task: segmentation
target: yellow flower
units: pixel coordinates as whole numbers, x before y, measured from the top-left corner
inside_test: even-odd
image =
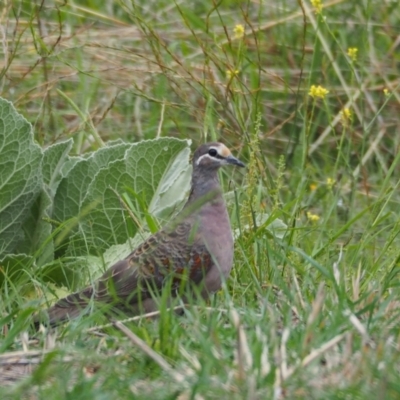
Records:
[[[333,178],[327,178],[326,184],[330,190],[331,188],[332,190],[332,188],[336,182]]]
[[[323,6],[322,5],[322,1],[320,0],[310,0],[316,14],[320,14],[322,11]]]
[[[312,214],[311,212],[307,212],[307,218],[312,222],[317,222],[320,218],[321,217],[316,214]]]
[[[237,70],[227,70],[226,72],[226,76],[228,80],[231,80],[233,77],[238,76],[238,75],[240,71],[236,69]]]
[[[385,89],[384,87],[383,92],[386,97],[390,96],[390,92],[386,87]]]
[[[224,120],[223,119],[219,119],[217,125],[217,130],[223,130],[221,129],[225,128],[226,124]]]
[[[234,37],[237,39],[243,38],[245,31],[245,29],[243,25],[241,24],[237,24],[234,29],[233,31],[234,33]]]
[[[310,89],[309,94],[312,98],[319,98],[324,99],[325,97],[329,92],[328,90],[319,85],[318,86],[314,85],[312,85]]]
[[[315,191],[317,188],[317,184],[315,183],[311,183],[309,187],[311,191]]]
[[[352,120],[352,113],[351,109],[347,108],[344,108],[340,113],[342,122],[345,123]]]
[[[350,47],[352,48],[348,48],[347,53],[347,54],[353,62],[356,61],[357,58],[358,48],[354,47]]]

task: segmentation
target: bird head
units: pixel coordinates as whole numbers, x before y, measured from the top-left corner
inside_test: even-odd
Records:
[[[245,164],[231,154],[231,152],[224,144],[217,142],[212,142],[201,145],[195,152],[193,158],[193,165],[194,169],[199,169],[216,170],[222,166],[227,165],[234,165],[242,167],[245,167]]]

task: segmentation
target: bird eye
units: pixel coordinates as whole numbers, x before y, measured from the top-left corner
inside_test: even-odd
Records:
[[[216,149],[213,148],[209,150],[208,154],[213,157],[217,156],[217,154],[218,154]]]

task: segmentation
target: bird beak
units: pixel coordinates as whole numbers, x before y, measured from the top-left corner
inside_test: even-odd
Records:
[[[239,166],[241,167],[245,167],[245,164],[238,159],[231,155],[230,155],[225,158],[226,163]]]

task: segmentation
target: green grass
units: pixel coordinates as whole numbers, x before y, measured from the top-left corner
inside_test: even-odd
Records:
[[[26,275],[2,287],[0,307],[0,358],[28,348],[32,364],[38,361],[37,350],[48,349],[33,373],[2,389],[3,398],[91,398],[214,399],[396,399],[400,397],[399,206],[399,103],[399,43],[400,10],[396,2],[366,1],[326,1],[321,15],[315,14],[310,3],[285,0],[277,2],[234,2],[100,1],[70,2],[8,2],[0,16],[6,37],[1,45],[4,68],[0,76],[0,91],[33,125],[37,142],[44,147],[63,139],[74,138],[73,153],[79,155],[119,138],[129,142],[168,136],[192,139],[194,146],[207,140],[221,140],[249,165],[246,172],[230,171],[221,175],[225,190],[229,192],[229,205],[233,228],[242,230],[235,244],[235,266],[227,285],[210,303],[188,308],[183,317],[164,309],[158,319],[144,318],[124,323],[145,344],[135,344],[116,326],[88,331],[91,327],[109,322],[102,314],[76,320],[50,334],[29,331],[28,318],[36,310],[44,287],[39,271],[29,270],[29,281],[34,283],[36,294],[26,290]],[[280,219],[289,227],[282,239],[272,234],[269,228]],[[308,96],[311,85],[320,85],[330,91],[323,100]],[[245,26],[245,37],[235,38],[234,27],[238,24]],[[358,48],[356,61],[347,56],[348,48]],[[271,216],[258,225],[256,217],[267,212]],[[342,110],[351,109],[351,118],[343,118]]]

